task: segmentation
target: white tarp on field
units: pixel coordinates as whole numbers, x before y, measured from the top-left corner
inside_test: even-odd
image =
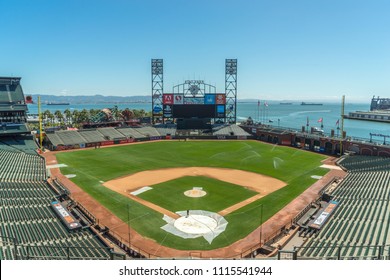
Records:
[[[184,238],[184,239],[201,237],[202,236],[211,244],[214,238],[215,238],[221,233],[225,230],[228,223],[224,217],[216,213],[207,211],[199,210],[189,210],[189,212],[183,211],[175,212],[181,217],[177,219],[174,219],[168,216],[164,215],[163,219],[168,223],[161,228],[166,231],[180,237]]]

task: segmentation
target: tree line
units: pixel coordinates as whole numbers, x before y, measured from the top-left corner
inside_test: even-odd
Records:
[[[54,113],[49,110],[42,111],[42,121],[43,125],[47,127],[56,126],[63,126],[80,127],[86,123],[100,122],[119,121],[123,121],[123,122],[142,118],[151,116],[151,112],[147,112],[142,109],[132,109],[126,108],[122,110],[116,107],[109,109],[91,109],[75,110],[65,109],[64,111],[58,110],[54,111]]]

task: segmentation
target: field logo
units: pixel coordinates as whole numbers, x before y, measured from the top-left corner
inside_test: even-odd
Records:
[[[163,104],[174,104],[173,101],[173,94],[163,94]]]

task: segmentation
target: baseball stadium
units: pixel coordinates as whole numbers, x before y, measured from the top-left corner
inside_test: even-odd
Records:
[[[350,141],[343,132],[340,136],[316,134],[312,131],[296,131],[252,123],[237,123],[237,59],[225,59],[225,89],[222,93],[213,86],[197,80],[190,80],[173,87],[172,92],[164,92],[163,59],[151,59],[151,118],[149,123],[119,121],[114,119],[113,108],[104,109],[94,120],[77,129],[40,130],[32,132],[27,123],[27,99],[24,95],[19,77],[0,77],[0,260],[115,260],[138,259],[238,259],[329,260],[390,260],[390,146]]]

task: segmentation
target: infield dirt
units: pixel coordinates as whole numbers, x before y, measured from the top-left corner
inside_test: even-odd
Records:
[[[171,168],[147,171],[140,172],[112,180],[103,183],[104,186],[121,194],[126,195],[135,200],[162,213],[167,214],[172,217],[177,217],[174,213],[167,212],[162,209],[151,204],[129,193],[140,188],[157,184],[186,176],[204,176],[245,187],[259,193],[259,194],[232,206],[220,212],[221,215],[225,215],[238,209],[275,191],[287,185],[285,182],[271,177],[246,171],[222,168],[196,167],[187,167],[185,168]]]

